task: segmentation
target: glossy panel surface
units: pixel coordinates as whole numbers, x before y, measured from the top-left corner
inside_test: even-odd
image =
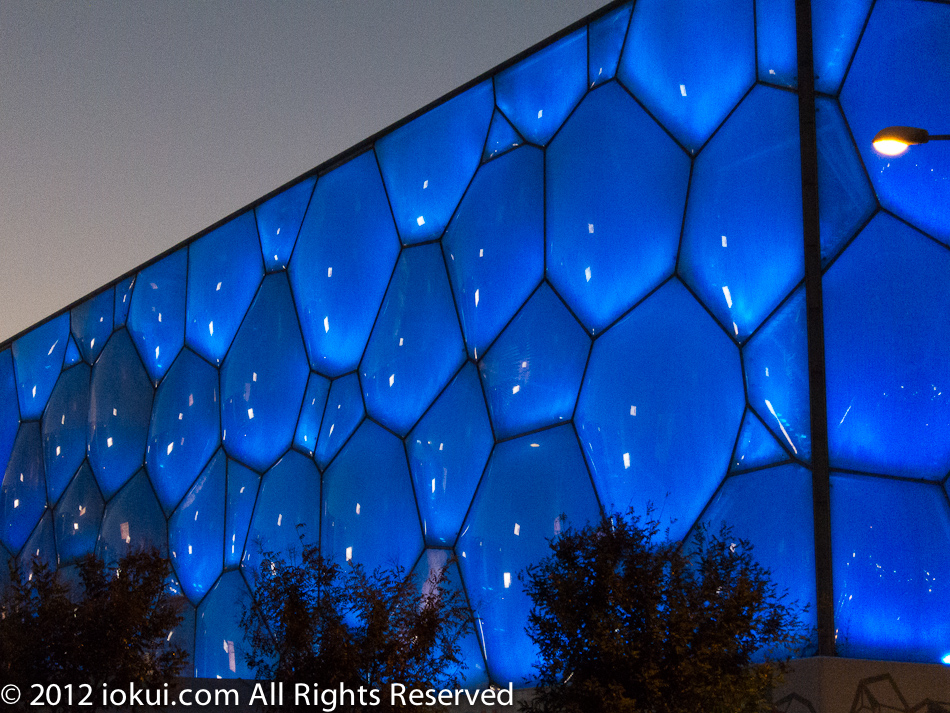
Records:
[[[632,4],[627,4],[591,22],[589,26],[588,53],[588,84],[592,87],[607,81],[615,76],[630,20]]]
[[[113,499],[106,504],[96,553],[109,567],[131,551],[153,547],[159,550],[163,557],[167,557],[167,534],[166,519],[150,485],[145,471],[141,469]]]
[[[239,624],[239,611],[251,601],[251,595],[239,571],[225,572],[197,610],[195,638],[195,676],[206,678],[234,678],[253,679],[254,673],[246,667],[243,640],[243,631]]]
[[[330,387],[330,381],[317,373],[311,373],[303,400],[294,438],[294,446],[307,454],[312,456],[316,447],[317,441]]]
[[[65,366],[70,366],[77,363],[82,360],[82,357],[77,346],[75,341],[72,336],[68,339],[64,363]]]
[[[115,293],[114,288],[109,288],[72,309],[70,313],[70,323],[72,334],[75,338],[83,359],[89,364],[93,364],[105,345],[113,329]]]
[[[225,534],[225,568],[236,568],[242,559],[245,543],[259,488],[260,476],[245,466],[229,459],[227,465],[227,496]]]
[[[188,249],[182,249],[141,271],[135,281],[128,318],[128,329],[150,376],[156,382],[162,377],[171,365],[184,343],[186,296],[186,276],[188,264]]]
[[[63,372],[52,393],[42,421],[43,446],[49,501],[55,503],[81,464],[86,454],[90,395],[90,369],[86,364],[80,364]]]
[[[326,409],[321,425],[319,438],[314,456],[319,468],[324,469],[357,427],[365,415],[365,411],[358,374],[352,373],[333,381],[328,395]]]
[[[768,430],[754,412],[747,410],[742,422],[730,470],[741,471],[779,463],[789,459],[789,455]]]
[[[131,296],[135,280],[135,276],[116,284],[115,291],[114,328],[117,329],[122,326],[126,325],[129,310],[131,303]]]
[[[6,467],[17,433],[19,421],[19,412],[14,368],[11,350],[0,351],[0,468]]]
[[[254,209],[265,266],[268,272],[285,268],[289,262],[306,210],[311,198],[316,179],[311,177],[296,184]]]
[[[756,36],[758,71],[758,80],[765,82],[793,88],[797,86],[797,48],[795,0],[755,0]]]
[[[57,554],[52,513],[47,511],[40,520],[20,554],[20,567],[28,581],[32,576],[32,565],[34,558],[43,562],[55,570],[57,559]]]
[[[166,635],[166,646],[179,646],[188,654],[188,664],[182,672],[183,676],[194,676],[194,654],[196,610],[186,599],[181,586],[173,575],[168,578],[167,590],[172,596],[177,598],[182,603],[182,621],[175,627],[169,630]]]
[[[103,501],[89,465],[84,463],[67,488],[55,509],[55,529],[60,565],[66,565],[94,552],[97,540],[104,507]]]
[[[41,325],[15,341],[12,346],[12,354],[15,366],[20,413],[22,419],[39,419],[56,382],[62,368],[69,334],[69,314],[64,314]]]
[[[811,0],[814,65],[816,77],[815,84],[816,90],[831,94],[837,94],[847,70],[872,5],[872,0]]]
[[[18,552],[27,540],[47,506],[46,486],[44,473],[41,436],[39,422],[21,424],[0,487],[0,528],[0,540],[13,553]]]
[[[485,148],[483,154],[483,161],[504,153],[523,144],[523,139],[500,112],[496,110],[493,115]]]

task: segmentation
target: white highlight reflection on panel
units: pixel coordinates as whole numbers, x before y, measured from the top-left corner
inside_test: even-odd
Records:
[[[733,303],[730,292],[728,286],[723,285],[722,290],[727,303],[728,308],[732,308]]]
[[[505,588],[509,588],[511,584],[511,575],[509,572],[505,572],[504,575],[504,586]]]

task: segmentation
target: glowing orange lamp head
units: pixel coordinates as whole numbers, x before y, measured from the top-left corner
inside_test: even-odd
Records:
[[[933,140],[943,140],[950,139],[950,135],[930,135],[926,130],[914,127],[900,126],[893,126],[880,130],[873,139],[873,146],[877,152],[885,156],[898,156],[902,154],[912,145],[923,144]]]

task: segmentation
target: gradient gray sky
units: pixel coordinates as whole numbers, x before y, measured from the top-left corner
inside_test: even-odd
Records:
[[[0,0],[0,342],[207,226],[605,4],[606,0],[461,1],[451,0],[276,2],[163,2],[47,2]]]

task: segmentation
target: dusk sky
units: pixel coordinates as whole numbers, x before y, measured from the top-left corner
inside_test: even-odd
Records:
[[[431,0],[328,2],[43,2],[0,0],[0,342],[61,308],[605,4],[606,0],[470,1]]]

